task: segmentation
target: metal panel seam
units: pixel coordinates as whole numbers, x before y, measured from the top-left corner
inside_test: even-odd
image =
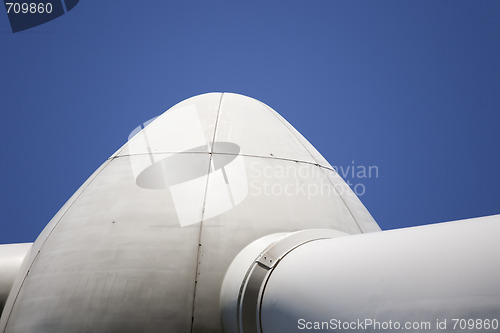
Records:
[[[199,271],[201,250],[201,242],[203,226],[203,222],[206,202],[211,167],[213,154],[212,153],[216,136],[217,127],[224,93],[222,91],[220,98],[218,107],[217,114],[214,126],[214,131],[210,148],[209,155],[210,153],[207,174],[207,178],[203,202],[199,232],[197,252],[196,263],[195,276],[195,280],[193,292],[192,314],[191,323],[191,333],[193,333],[194,329],[194,315],[195,311],[196,295]]]
[[[239,154],[220,152],[211,152],[213,153],[208,152],[208,154],[223,155],[231,155],[247,157],[263,158],[268,159],[272,159],[284,161],[295,162],[307,164],[315,166],[332,171],[335,171],[335,169],[320,165],[316,163],[306,161],[280,157],[272,156],[266,156],[247,154],[243,154],[239,153]],[[207,154],[207,152],[155,152],[151,155],[172,154]],[[139,156],[150,155],[147,153],[139,153],[135,154],[129,154],[112,157],[114,158],[118,158],[134,156]]]
[[[292,135],[300,144],[307,152],[316,163],[317,164],[309,163],[315,165],[321,169],[322,169],[322,167],[319,162],[299,138],[287,125],[277,112],[265,104],[261,102],[264,106],[266,106],[277,119],[282,123],[285,128],[287,128]],[[365,233],[364,232],[357,221],[351,210],[347,204],[344,199],[340,194],[337,189],[331,181],[326,173],[322,170],[322,172],[328,180],[338,194],[345,206],[348,210],[354,221],[361,233]],[[328,168],[324,168],[330,170],[332,170]],[[291,124],[289,125],[293,127]]]
[[[311,157],[313,161],[315,161],[317,166],[320,166],[319,162],[307,148],[302,142],[299,138],[287,125],[284,120],[284,118],[282,119],[281,115],[280,115],[274,110],[268,106],[264,103],[261,102],[264,106],[268,108],[271,112],[278,120],[279,122],[283,124],[283,125],[292,135],[307,152]],[[289,122],[288,124],[293,127]]]
[[[73,201],[55,224],[41,244],[31,263],[29,265],[21,283],[15,297],[13,302],[9,313],[5,321],[5,325],[3,329],[2,333],[5,333],[12,313],[13,311],[19,295],[25,282],[31,268],[35,262],[42,249],[44,245],[47,241],[66,214],[75,203],[85,191],[93,182],[99,175],[109,164],[114,158],[112,158],[105,161],[103,166],[101,167],[99,171],[88,183],[85,187],[78,195]],[[33,244],[33,249],[36,242],[36,240]]]
[[[128,144],[132,139],[145,131],[147,127],[148,126],[155,122],[159,120],[159,118],[166,113],[169,109],[168,109],[158,116],[146,126],[144,126],[141,123],[142,129],[134,135],[135,136],[131,138],[127,141],[114,153],[107,159],[110,160],[114,158],[119,157],[120,157],[121,152],[124,151]],[[150,148],[148,143],[148,151],[150,151]],[[173,108],[175,105],[172,107]]]

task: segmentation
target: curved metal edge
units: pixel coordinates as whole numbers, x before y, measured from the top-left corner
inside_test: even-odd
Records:
[[[309,242],[324,239],[328,239],[337,237],[348,236],[348,234],[340,231],[328,229],[312,229],[293,232],[282,239],[273,243],[263,250],[255,260],[248,270],[242,283],[242,287],[238,296],[238,325],[240,333],[262,333],[261,321],[260,318],[262,297],[264,293],[265,287],[270,276],[283,257],[298,247]]]

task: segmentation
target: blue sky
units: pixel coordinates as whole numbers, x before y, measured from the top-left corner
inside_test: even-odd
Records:
[[[83,182],[115,151],[122,145],[135,127],[188,97],[211,91],[230,91],[254,97],[274,108],[295,127],[336,167],[377,165],[379,176],[368,179],[352,179],[352,183],[362,183],[366,191],[361,199],[383,229],[390,229],[500,213],[500,37],[500,1],[227,1],[172,2],[164,1],[102,1],[82,0],[72,11],[44,25],[16,34],[11,33],[6,13],[0,13],[0,111],[3,125],[1,132],[0,243],[33,241],[50,219]]]

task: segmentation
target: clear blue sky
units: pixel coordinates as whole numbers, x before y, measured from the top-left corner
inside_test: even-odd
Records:
[[[236,92],[259,99],[274,108],[293,125],[335,166],[378,166],[379,178],[353,179],[366,187],[362,200],[383,229],[389,229],[500,213],[500,1],[201,1],[197,2],[163,1],[102,1],[82,0],[72,11],[53,21],[30,30],[11,34],[5,10],[0,12],[0,92],[1,132],[0,243],[33,241],[50,219],[83,182],[124,142],[132,129],[186,98],[210,91]]]

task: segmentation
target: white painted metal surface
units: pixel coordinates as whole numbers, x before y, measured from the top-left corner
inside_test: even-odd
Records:
[[[225,332],[251,333],[256,332],[350,331],[363,332],[385,331],[448,332],[460,330],[461,323],[454,328],[454,319],[470,321],[500,320],[500,265],[498,259],[500,252],[500,215],[486,217],[361,235],[347,235],[335,238],[312,241],[296,247],[275,264],[261,284],[259,301],[254,303],[253,310],[255,325],[242,326],[235,330],[236,311],[240,317],[244,315],[244,307],[224,309],[223,313],[231,313],[232,318],[224,320]],[[222,305],[233,305],[225,299],[241,297],[233,286],[230,292],[223,293]],[[238,256],[234,264],[240,270],[250,272],[260,256],[255,256],[252,265],[242,268],[242,261]],[[245,290],[247,277],[250,273],[240,280],[240,290]],[[479,331],[498,332],[498,328],[484,327]],[[232,276],[225,279],[237,285]],[[227,275],[233,275],[235,271],[230,267]],[[269,252],[268,248],[261,248],[261,253]],[[406,327],[407,323],[418,326]],[[348,328],[340,323],[349,323]],[[392,322],[392,328],[385,326]],[[471,331],[467,325],[465,331]]]
[[[24,260],[32,248],[33,243],[20,243],[18,244],[0,244],[0,315],[2,312],[3,308],[13,284]]]
[[[234,94],[213,93],[197,96],[180,103],[153,121],[106,161],[66,203],[38,237],[13,286],[0,321],[0,333],[85,332],[220,332],[219,295],[224,274],[235,255],[252,241],[270,234],[316,228],[334,229],[350,234],[380,230],[358,199],[334,187],[340,181],[332,177],[332,170],[316,151],[270,108],[251,98]]]
[[[286,126],[284,121],[278,117],[277,113],[266,105],[254,99],[234,94],[225,94],[221,104],[219,116],[219,122],[220,126],[217,131],[216,136],[216,142],[233,142],[241,147],[241,154],[246,156],[271,157],[310,163],[316,163],[311,154],[296,137],[294,133]],[[214,152],[223,153],[227,151],[215,149]]]
[[[285,256],[296,248],[312,241],[346,236],[348,234],[330,229],[309,229],[290,233],[275,234],[263,237],[253,242],[242,250],[232,262],[227,271],[221,288],[220,303],[221,317],[225,333],[235,332],[260,332],[260,305],[265,287],[274,268]],[[297,268],[302,269],[304,262],[298,264]],[[309,259],[314,262],[314,257]]]
[[[220,297],[220,311],[225,330],[225,332],[238,332],[240,328],[241,314],[240,307],[241,301],[242,287],[248,276],[249,269],[255,262],[263,250],[287,236],[290,233],[277,233],[262,237],[252,242],[241,251],[232,262],[227,271],[221,288]]]
[[[138,155],[142,154],[148,157],[152,157],[156,161],[156,153],[178,153],[187,151],[203,153],[210,151],[210,144],[213,140],[218,111],[221,99],[221,93],[210,93],[191,98],[179,103],[155,119],[150,123],[131,140],[114,154],[113,157],[117,156]]]

